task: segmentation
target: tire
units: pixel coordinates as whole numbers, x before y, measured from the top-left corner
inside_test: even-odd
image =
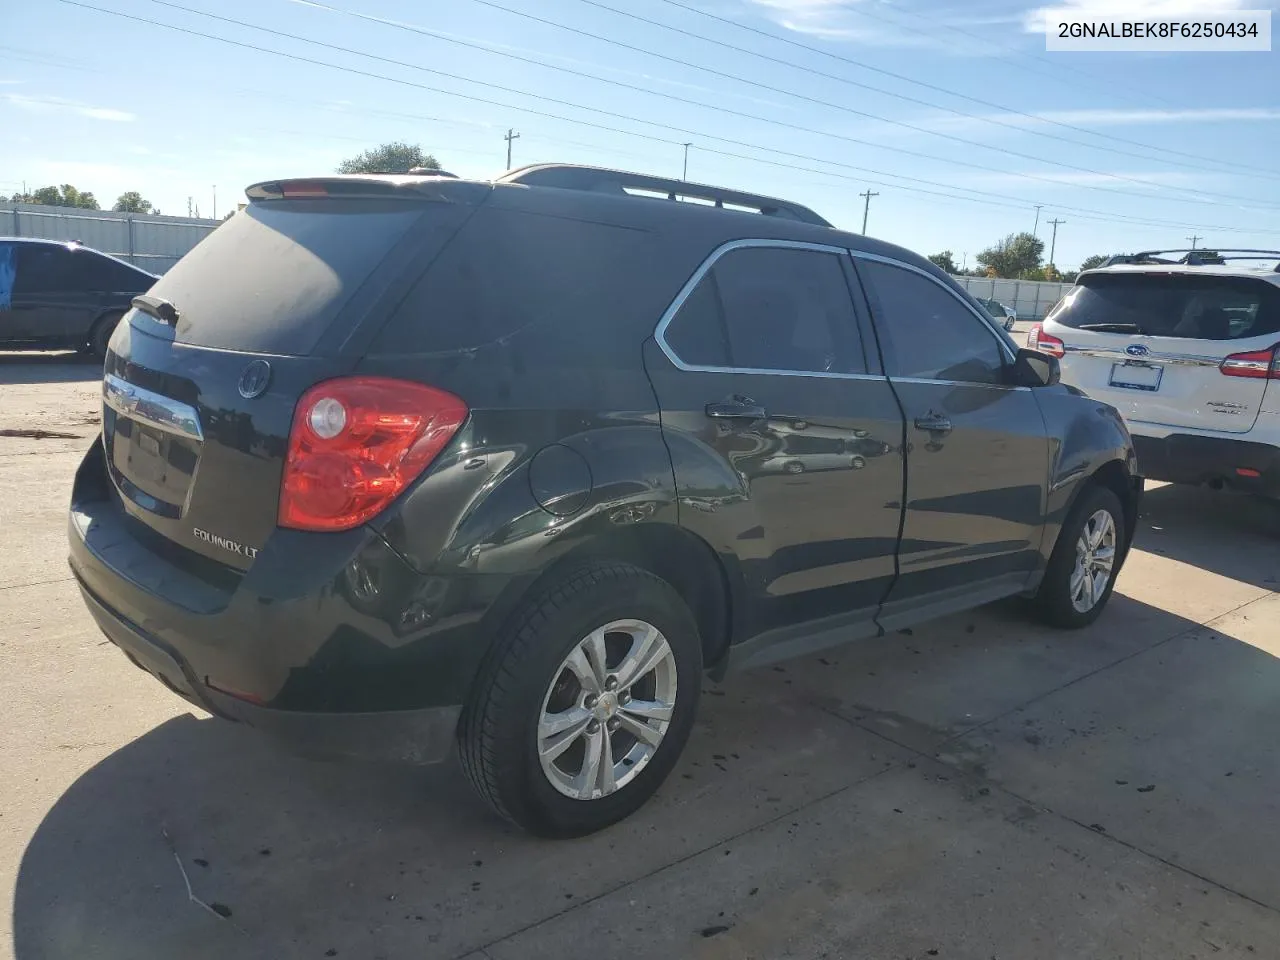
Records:
[[[1065,629],[1078,629],[1093,623],[1105,608],[1112,594],[1121,561],[1126,553],[1124,511],[1119,499],[1114,492],[1104,486],[1090,485],[1079,497],[1062,528],[1033,603],[1039,617],[1050,625]],[[1097,577],[1090,580],[1092,604],[1085,609],[1081,609],[1079,590],[1075,582],[1081,542],[1087,527],[1092,531],[1097,531],[1096,520],[1102,512],[1110,517],[1111,532],[1102,539],[1110,541],[1111,565],[1104,587],[1097,592]],[[1088,558],[1091,554],[1087,547],[1083,557]]]
[[[91,329],[85,350],[86,354],[101,362],[105,359],[109,341],[117,325],[123,316],[119,312],[105,315],[97,320]]]
[[[627,817],[645,803],[671,772],[688,738],[696,711],[702,680],[702,650],[697,625],[688,607],[669,584],[639,567],[616,563],[596,563],[576,570],[529,602],[490,650],[458,727],[461,764],[474,789],[497,813],[536,835],[569,838],[592,833]],[[655,627],[671,656],[633,678],[629,689],[607,687],[625,672],[612,673],[649,633],[641,627]],[[566,659],[582,649],[606,626],[615,627],[604,644],[606,681],[595,698],[579,677],[594,674],[585,658],[572,669]],[[652,707],[669,701],[673,706],[656,746],[649,746],[620,725],[639,723],[623,703]],[[601,776],[587,777],[587,758],[593,743],[600,752],[607,743],[615,763],[610,768],[601,760],[599,770],[614,770],[616,790]],[[557,741],[540,723],[553,717],[576,719]],[[569,748],[549,762],[542,759],[539,746],[570,741]],[[650,735],[665,721],[644,719]],[[612,717],[606,721],[582,719],[584,710],[593,717]],[[582,733],[573,733],[579,721],[588,723]]]

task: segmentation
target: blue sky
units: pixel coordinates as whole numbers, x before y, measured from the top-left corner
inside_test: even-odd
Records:
[[[1042,14],[1033,0],[438,0],[165,0],[82,0],[94,6],[276,51],[270,54],[53,0],[3,1],[0,14],[0,193],[68,181],[109,205],[121,191],[136,189],[167,213],[186,214],[188,197],[208,216],[216,183],[220,215],[256,179],[330,171],[342,158],[389,139],[420,143],[458,175],[487,176],[506,167],[505,130],[515,128],[514,162],[573,161],[679,176],[686,141],[691,179],[796,199],[847,229],[861,227],[864,190],[874,191],[868,232],[927,254],[949,247],[960,261],[1011,232],[1032,229],[1039,203],[1041,237],[1060,218],[1056,260],[1065,269],[1094,253],[1185,244],[1191,234],[1210,246],[1280,247],[1280,101],[1276,53],[1050,54],[1030,27]],[[1176,12],[1267,8],[1263,0],[1131,0],[1129,5]],[[173,4],[245,23],[197,15]]]

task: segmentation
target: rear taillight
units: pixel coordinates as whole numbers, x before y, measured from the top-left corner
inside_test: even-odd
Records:
[[[375,516],[400,494],[445,448],[467,416],[467,405],[455,395],[422,384],[379,377],[346,377],[323,382],[306,391],[295,409],[281,489],[278,518],[281,527],[317,531],[336,531],[352,528]]]
[[[1065,354],[1065,345],[1062,340],[1044,332],[1041,324],[1035,324],[1027,334],[1026,345],[1029,349],[1036,350],[1061,359]]]
[[[1280,380],[1280,343],[1267,350],[1237,353],[1230,355],[1223,360],[1219,368],[1223,375],[1236,377]]]

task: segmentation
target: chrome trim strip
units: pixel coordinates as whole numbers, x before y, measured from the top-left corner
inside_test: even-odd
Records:
[[[1087,347],[1064,345],[1064,353],[1108,359],[1144,362],[1153,362],[1192,366],[1217,367],[1222,364],[1223,358],[1200,355],[1150,351],[1145,356],[1135,357],[1126,354],[1123,348]]]
[[[715,249],[698,267],[663,314],[655,330],[654,337],[660,349],[673,365],[685,372],[768,375],[848,380],[881,381],[888,379],[885,375],[794,371],[754,368],[722,367],[687,364],[682,361],[666,341],[665,333],[675,316],[701,280],[722,256],[734,250],[748,248],[774,248],[807,250],[850,257],[874,260],[911,271],[927,278],[949,293],[992,332],[1004,355],[1011,362],[1015,359],[1004,337],[995,332],[992,322],[974,309],[939,280],[918,267],[882,256],[864,253],[841,246],[776,239],[741,239],[728,242]],[[996,387],[1003,389],[1027,390],[1031,388],[951,381],[904,378],[894,377],[896,381]]]
[[[771,369],[708,366],[688,364],[682,361],[666,341],[665,333],[677,313],[699,283],[721,257],[733,250],[748,248],[773,248],[806,250],[848,257],[849,250],[844,247],[797,241],[761,239],[741,239],[727,242],[714,250],[698,267],[663,314],[655,330],[654,337],[659,347],[674,366],[683,371],[722,374],[748,374],[865,381],[883,381],[887,378],[882,375],[777,370]]]
[[[204,441],[197,411],[191,406],[130,383],[112,374],[106,374],[103,383],[103,403],[118,413],[157,429],[200,442]]]

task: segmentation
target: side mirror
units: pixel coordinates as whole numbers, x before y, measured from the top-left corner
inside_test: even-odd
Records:
[[[1012,380],[1015,385],[1030,387],[1054,386],[1060,382],[1060,366],[1057,358],[1042,352],[1022,347],[1017,352],[1012,370]]]

